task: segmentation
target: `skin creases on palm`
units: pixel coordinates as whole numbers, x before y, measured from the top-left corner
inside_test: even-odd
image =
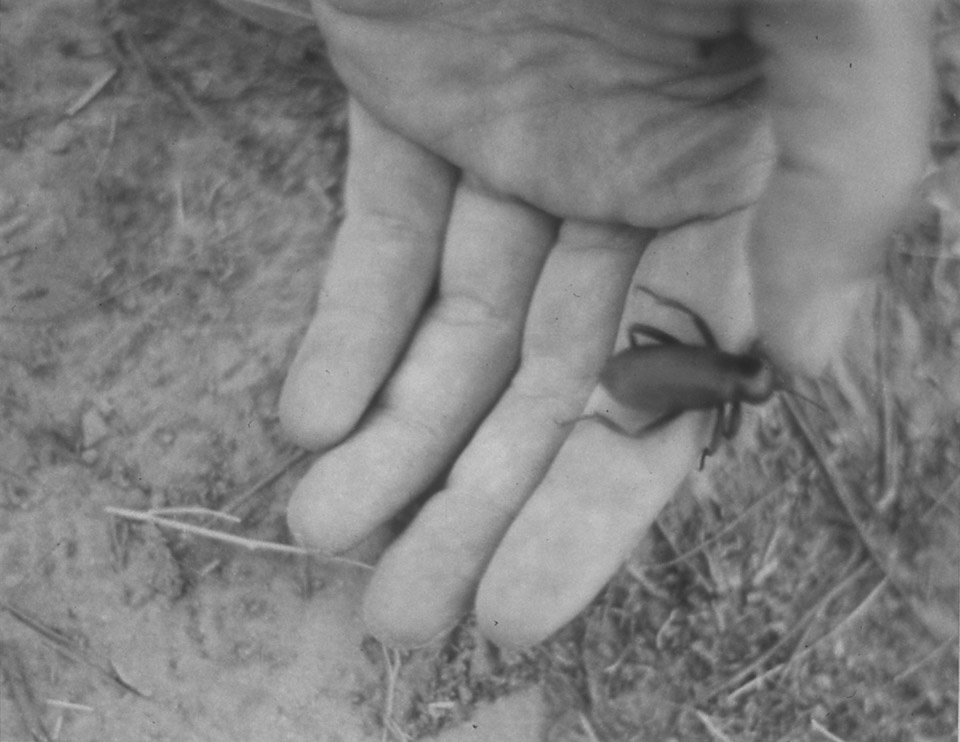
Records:
[[[353,94],[376,118],[466,171],[496,192],[519,198],[543,210],[569,218],[622,222],[651,227],[671,226],[701,216],[720,215],[756,200],[769,171],[773,150],[762,109],[757,106],[759,72],[757,51],[738,33],[737,21],[723,3],[693,11],[679,11],[661,2],[547,3],[509,2],[403,3],[364,0],[313,3],[334,64]],[[257,22],[280,31],[293,32],[314,23],[307,0],[218,0],[221,4]]]
[[[699,216],[719,215],[756,200],[771,167],[773,148],[763,107],[758,105],[760,71],[757,51],[739,34],[732,12],[714,9],[679,13],[658,2],[506,2],[404,3],[400,10],[395,3],[359,2],[313,3],[333,63],[353,95],[375,118],[479,179],[485,186],[562,217],[627,223],[647,227],[673,226]]]

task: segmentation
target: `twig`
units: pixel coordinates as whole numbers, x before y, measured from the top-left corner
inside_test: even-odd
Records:
[[[921,667],[935,657],[946,648],[955,645],[957,640],[955,636],[943,641],[910,666],[896,675],[893,679],[893,683],[902,682],[904,678],[910,675]]]
[[[589,742],[600,742],[599,738],[594,729],[586,714],[581,711],[578,713],[580,724]]]
[[[86,309],[99,308],[138,288],[172,270],[172,266],[162,266],[151,271],[146,275],[118,288],[114,292],[103,298],[94,300],[85,306],[82,303],[77,309],[71,311],[85,311]],[[55,314],[52,318],[57,318]]]
[[[859,565],[845,570],[846,574],[832,587],[779,638],[769,649],[732,677],[716,686],[705,694],[701,700],[709,700],[731,688],[736,688],[728,695],[731,700],[760,682],[763,678],[787,664],[783,663],[767,673],[738,688],[742,681],[754,673],[786,646],[788,642],[815,619],[826,606],[852,582],[861,577],[863,572],[870,568],[872,562],[863,559],[863,551],[857,550],[852,558],[848,560],[848,564],[859,562]]]
[[[111,519],[110,525],[108,531],[112,566],[115,572],[126,567],[128,562],[128,542],[131,526],[129,522],[125,520]]]
[[[394,702],[401,664],[401,658],[398,650],[390,650],[381,643],[381,647],[385,660],[387,672],[387,686],[385,694],[384,708],[382,714],[383,729],[381,738],[381,742],[388,742],[390,733],[402,742],[410,738],[403,731],[393,717],[394,711]]]
[[[309,456],[311,452],[306,450],[301,450],[295,452],[279,464],[265,476],[238,495],[231,499],[220,508],[220,512],[227,513],[236,513],[240,510],[263,489],[275,481],[292,467]]]
[[[79,648],[74,640],[27,611],[8,602],[0,600],[0,607],[16,619],[36,633],[56,650],[71,660],[88,666],[125,691],[130,692],[141,697],[146,697],[146,695],[120,677],[113,666],[106,667]]]
[[[140,66],[149,74],[159,79],[168,91],[195,121],[212,131],[226,137],[215,119],[191,97],[188,93],[170,74],[164,67],[154,61],[151,57],[140,45],[132,32],[125,25],[122,30],[124,39],[131,54]]]
[[[746,519],[763,505],[773,500],[773,496],[783,490],[790,481],[812,469],[812,465],[807,465],[788,480],[774,489],[769,491],[746,508],[718,532],[702,541],[695,546],[674,558],[660,562],[640,563],[632,565],[634,568],[651,569],[666,568],[683,562],[732,533]]]
[[[115,142],[117,127],[117,116],[114,112],[111,117],[107,142],[102,153],[98,159],[97,166],[94,172],[92,180],[97,183],[106,165]]]
[[[72,711],[91,713],[96,709],[88,705],[75,703],[54,699],[45,699],[46,705],[57,708]]]
[[[372,565],[352,559],[290,545],[251,539],[200,526],[167,519],[155,515],[148,511],[140,511],[108,506],[104,510],[109,514],[119,517],[137,521],[151,523],[159,527],[166,527],[242,547],[254,551],[270,551],[279,553],[310,556],[365,569],[372,569]]]
[[[829,461],[821,442],[811,429],[802,412],[792,400],[784,398],[782,401],[802,436],[806,441],[819,465],[831,486],[832,491],[842,506],[871,557],[897,591],[903,596],[908,596],[908,591],[891,577],[889,568],[881,550],[874,541],[862,519],[858,515],[853,493],[842,479]],[[929,628],[923,618],[918,616],[919,621],[932,636],[937,636],[936,632]],[[905,601],[912,605],[910,600]]]
[[[204,516],[223,520],[237,524],[241,522],[241,518],[231,514],[203,507],[185,506],[172,507],[154,508],[146,512],[151,514],[163,517],[182,515],[189,515]]]
[[[91,83],[86,92],[67,108],[65,112],[67,117],[73,117],[89,104],[94,98],[102,92],[118,72],[117,68],[112,68]]]
[[[660,562],[642,562],[637,564],[627,563],[626,569],[633,577],[639,579],[638,574],[640,569],[661,569],[682,563],[734,532],[741,524],[763,505],[769,502],[773,502],[774,495],[783,491],[787,485],[795,481],[802,475],[807,473],[813,469],[813,464],[807,464],[788,479],[753,502],[741,513],[712,536],[708,537],[692,548],[673,558]],[[665,529],[656,521],[657,526],[662,533]],[[673,543],[667,538],[667,542],[673,547]]]
[[[876,299],[875,368],[881,401],[879,412],[880,444],[880,467],[879,498],[877,508],[880,513],[886,513],[895,500],[899,490],[897,444],[893,422],[893,401],[890,386],[887,382],[888,363],[887,350],[889,331],[889,309],[885,291],[878,291]]]
[[[955,495],[960,494],[960,475],[958,475],[945,490],[942,494],[934,499],[934,503],[923,514],[920,518],[921,523],[925,522],[941,507],[947,510],[955,519],[960,517],[960,513],[950,505],[950,501]]]
[[[0,675],[6,678],[9,687],[16,707],[27,731],[35,742],[50,742],[50,738],[43,724],[20,657],[14,646],[6,642],[0,642]]]
[[[0,609],[4,610],[29,628],[54,645],[73,648],[74,641],[65,634],[37,618],[27,611],[0,599]]]
[[[846,741],[831,732],[814,719],[811,718],[811,728],[826,738],[830,742],[844,742]]]
[[[713,738],[721,742],[731,742],[731,739],[718,727],[716,725],[710,717],[698,710],[694,710],[694,713]]]
[[[661,524],[658,518],[654,520],[653,525],[660,533],[664,540],[669,546],[672,552],[676,555],[675,560],[679,559],[682,553],[669,532]],[[688,563],[690,568],[702,585],[711,587],[713,583],[711,579],[705,574],[697,564],[693,562]],[[708,561],[708,567],[710,566]]]
[[[860,603],[838,623],[827,632],[819,638],[812,644],[804,648],[797,656],[801,656],[808,653],[832,636],[840,634],[844,629],[847,626],[868,610],[869,606],[874,602],[886,586],[890,584],[889,578],[883,577],[878,581]]]
[[[768,679],[782,671],[792,663],[796,662],[819,646],[830,636],[839,633],[847,623],[862,611],[865,606],[873,600],[888,583],[887,578],[882,578],[855,610],[842,619],[839,623],[824,634],[795,654],[786,661],[771,668],[763,674],[756,677],[748,683],[737,689],[728,696],[728,700],[732,701],[753,687],[758,687]],[[869,559],[863,565],[871,565]],[[799,643],[803,643],[802,637]]]

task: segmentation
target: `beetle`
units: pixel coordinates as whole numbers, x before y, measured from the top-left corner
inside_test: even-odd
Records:
[[[722,350],[707,322],[693,310],[678,300],[665,297],[645,286],[637,286],[661,304],[686,314],[692,321],[704,340],[704,346],[685,343],[666,331],[643,323],[632,324],[627,330],[630,346],[611,356],[599,374],[600,385],[618,402],[630,409],[657,414],[656,418],[632,433],[600,413],[587,414],[586,419],[593,419],[625,435],[642,437],[662,428],[687,411],[715,408],[716,419],[710,441],[702,450],[698,469],[703,469],[706,458],[716,452],[723,438],[732,439],[740,428],[742,403],[761,404],[770,399],[778,387],[775,370],[759,352],[736,354]]]

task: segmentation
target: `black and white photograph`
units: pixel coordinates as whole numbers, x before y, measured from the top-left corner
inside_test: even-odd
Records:
[[[0,742],[956,742],[960,617],[960,3],[956,0],[0,0]]]

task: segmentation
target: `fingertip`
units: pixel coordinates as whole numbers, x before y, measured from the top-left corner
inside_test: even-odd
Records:
[[[464,536],[464,530],[472,525],[478,533],[486,532],[484,518],[475,511],[464,507],[465,503],[452,492],[444,491],[433,496],[414,520],[384,553],[369,584],[364,603],[364,621],[373,633],[391,646],[410,648],[427,645],[447,635],[470,610],[488,552],[486,537],[481,536],[478,543],[470,536]],[[460,517],[477,513],[476,524],[464,524]]]
[[[364,597],[362,609],[363,622],[369,632],[383,644],[391,648],[404,650],[419,649],[441,642],[450,632],[456,624],[459,617],[451,622],[432,620],[428,617],[424,618],[417,611],[411,612],[411,594],[407,593],[405,597],[393,589],[383,589],[382,578],[378,579],[381,572],[378,568]]]
[[[444,580],[417,557],[417,539],[411,540],[406,532],[383,552],[365,592],[362,607],[363,621],[368,631],[383,644],[391,648],[406,650],[422,648],[443,640],[456,625],[467,609],[467,605],[456,592],[448,590]]]
[[[295,488],[288,503],[286,515],[289,531],[297,543],[303,547],[327,553],[339,553],[354,546],[366,535],[366,531],[358,531],[351,507],[345,507],[336,495],[338,490],[331,486],[322,461],[313,467]]]
[[[301,482],[295,489],[287,505],[286,514],[288,528],[295,542],[304,548],[311,549],[322,549],[325,545],[322,531],[316,528],[316,524],[321,522],[317,515],[314,498],[306,490]]]
[[[477,624],[482,634],[500,647],[516,650],[527,649],[543,641],[573,617],[562,616],[550,610],[537,610],[530,602],[530,593],[515,580],[502,580],[492,576],[482,582],[476,598]]]
[[[314,356],[304,359],[298,359],[290,371],[282,389],[278,403],[278,414],[284,434],[293,442],[302,447],[313,450],[330,446],[342,440],[356,425],[370,401],[369,396],[365,389],[358,390],[356,386],[343,383],[322,357]]]

